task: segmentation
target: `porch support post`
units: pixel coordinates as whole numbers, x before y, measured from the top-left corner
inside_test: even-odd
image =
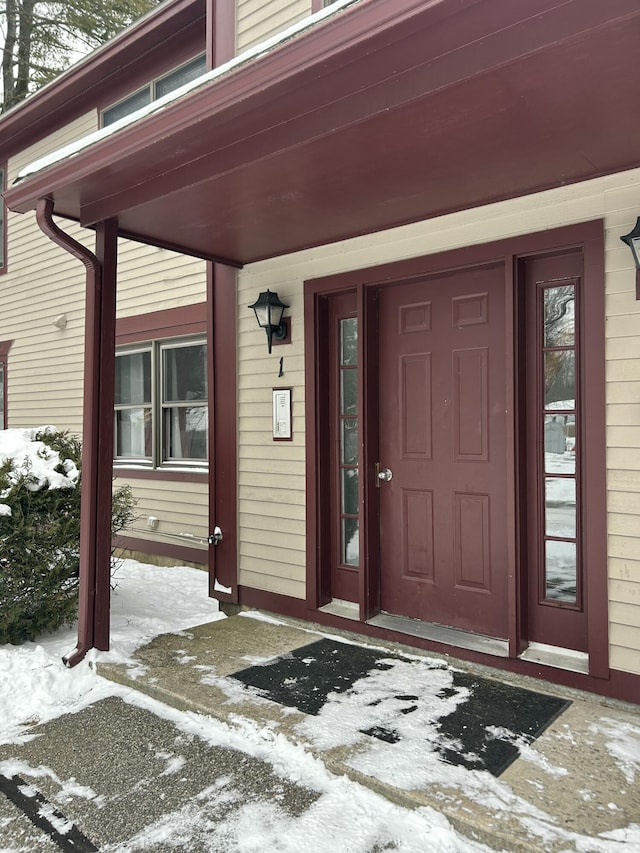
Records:
[[[82,550],[82,535],[87,541],[87,558],[95,560],[95,618],[93,646],[100,650],[108,650],[110,621],[110,578],[112,539],[111,523],[112,509],[114,399],[115,371],[116,280],[117,274],[117,219],[99,222],[96,228],[96,255],[101,268],[101,286],[96,288],[92,314],[94,341],[91,366],[88,362],[89,353],[85,352],[85,383],[91,369],[94,380],[94,398],[89,412],[85,392],[84,430],[85,440],[89,429],[92,435],[93,451],[91,458],[93,486],[90,490],[83,489],[82,500],[88,492],[87,502],[92,501],[91,516],[95,506],[95,529],[85,530],[81,526],[81,554]]]
[[[111,492],[113,456],[113,423],[115,344],[115,309],[117,254],[117,222],[111,219],[96,226],[96,255],[64,232],[53,221],[53,199],[39,199],[35,215],[40,228],[52,241],[81,261],[86,269],[83,440],[78,627],[77,647],[63,659],[69,668],[80,662],[91,647],[107,651],[109,644],[110,555],[111,551]]]

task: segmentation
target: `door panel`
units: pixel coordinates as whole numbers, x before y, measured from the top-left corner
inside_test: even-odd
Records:
[[[507,637],[506,434],[504,266],[498,265],[450,273],[382,288],[379,293],[379,465],[392,471],[392,480],[380,483],[381,606],[383,611],[501,637]]]

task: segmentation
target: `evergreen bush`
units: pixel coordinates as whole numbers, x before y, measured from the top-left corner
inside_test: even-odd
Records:
[[[58,452],[60,460],[53,470],[65,476],[62,487],[52,487],[47,479],[43,484],[33,473],[28,465],[17,468],[14,460],[7,458],[0,467],[0,499],[2,503],[0,518],[0,644],[10,643],[17,644],[75,621],[78,601],[81,479],[76,472],[81,469],[81,441],[69,433],[46,428],[33,434],[33,441],[41,441],[45,445],[37,454],[50,459],[52,451]],[[114,490],[112,533],[117,533],[133,520],[134,499],[129,486]]]

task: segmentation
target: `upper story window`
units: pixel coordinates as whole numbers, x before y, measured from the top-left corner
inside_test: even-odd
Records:
[[[130,95],[118,103],[102,112],[102,126],[107,126],[132,113],[196,78],[206,72],[206,57],[204,54],[191,60],[187,63],[152,81],[143,88]]]
[[[114,460],[119,463],[147,464],[151,467],[206,464],[207,456],[208,411],[207,404],[207,349],[205,341],[200,339],[157,341],[121,350],[116,354]]]

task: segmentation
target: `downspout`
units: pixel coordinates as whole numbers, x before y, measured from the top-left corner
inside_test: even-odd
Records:
[[[99,389],[96,383],[96,347],[95,326],[102,285],[102,272],[100,263],[95,254],[60,229],[53,219],[54,201],[50,198],[41,198],[36,206],[36,220],[43,233],[56,244],[82,262],[86,271],[84,386],[83,417],[83,471],[82,476],[78,632],[77,647],[63,659],[68,667],[76,666],[95,644],[96,560],[96,549],[97,503],[95,499],[97,472],[97,443],[92,426],[94,410]]]

